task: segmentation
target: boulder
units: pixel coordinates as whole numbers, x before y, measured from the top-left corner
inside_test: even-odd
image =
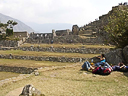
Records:
[[[119,49],[114,50],[106,54],[105,55],[107,62],[110,64],[116,65],[120,62],[125,62],[123,56],[123,51],[120,47]]]
[[[23,89],[21,94],[18,96],[46,96],[40,92],[40,91],[33,87],[33,85],[26,85]]]
[[[128,62],[128,44],[125,48],[124,46],[123,53],[123,55],[126,62],[127,64]]]

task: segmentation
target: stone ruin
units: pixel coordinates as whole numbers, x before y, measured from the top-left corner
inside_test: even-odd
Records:
[[[116,8],[120,8],[119,9],[123,6],[125,5],[119,5],[119,6],[112,7],[112,10],[108,12],[109,13],[101,16],[97,19],[94,20],[96,21],[90,22],[90,23],[83,26],[82,27],[78,27],[78,25],[73,25],[72,27],[72,31],[68,30],[70,29],[62,30],[52,30],[52,33],[34,33],[34,32],[29,34],[29,38],[27,38],[25,42],[22,42],[24,43],[39,44],[44,43],[48,44],[57,43],[61,44],[64,43],[74,43],[91,44],[111,44],[109,43],[113,44],[110,42],[108,42],[109,38],[108,40],[109,36],[108,38],[108,33],[103,30],[104,27],[107,23],[108,25],[108,16],[111,15],[112,11]],[[10,45],[14,43],[9,44],[5,43],[4,46],[7,47],[11,47],[9,46],[13,47],[15,45]],[[19,44],[14,44],[18,46],[21,44],[23,43],[21,43]],[[4,43],[0,43],[1,46]],[[128,7],[127,6],[127,5],[124,6]]]
[[[18,96],[44,96],[46,95],[42,94],[39,90],[34,87],[32,86],[34,85],[29,85],[31,84],[27,85],[23,88],[22,93]]]
[[[73,25],[72,30],[72,34],[74,35],[78,35],[79,33],[79,27],[77,25]]]

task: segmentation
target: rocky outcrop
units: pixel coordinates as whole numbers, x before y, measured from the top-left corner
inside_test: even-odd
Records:
[[[124,46],[123,53],[124,58],[126,61],[127,64],[128,62],[128,44],[125,48]]]
[[[122,62],[126,64],[128,63],[128,45],[122,49],[120,48],[112,51],[106,54],[105,55],[108,63],[115,64],[117,65],[119,62]]]
[[[21,94],[18,96],[46,96],[39,91],[39,90],[34,87],[32,86],[34,85],[26,85],[23,89]]]
[[[105,55],[106,59],[108,63],[116,65],[120,62],[125,62],[123,55],[123,53],[122,49],[118,49],[114,50],[106,54]]]
[[[127,65],[128,63],[128,45],[122,49],[121,48],[113,50],[105,54],[106,60],[109,64],[116,65],[120,62],[122,62]],[[94,63],[99,62],[101,61],[97,58],[95,57],[94,57],[89,60],[93,59]]]

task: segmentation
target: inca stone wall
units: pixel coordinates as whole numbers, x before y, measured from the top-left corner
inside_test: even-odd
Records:
[[[18,46],[18,42],[17,41],[13,41],[9,40],[10,41],[6,40],[1,40],[0,42],[0,46],[7,47],[17,47]]]
[[[24,74],[29,74],[33,72],[34,72],[34,70],[38,69],[36,68],[30,68],[22,67],[18,67],[4,66],[0,66],[0,72],[4,71],[5,72],[12,72]]]
[[[45,43],[50,44],[53,39],[53,43],[61,43],[59,44],[66,43],[76,43],[91,44],[95,44],[93,45],[98,44],[103,44],[105,41],[101,38],[90,38],[92,37],[88,38],[82,38],[77,35],[70,35],[68,36],[57,36],[53,38],[55,39],[51,38],[42,39],[40,38],[33,39],[35,38],[28,38],[26,41],[26,43],[37,44]]]
[[[36,47],[30,46],[32,47],[19,47],[20,50],[27,51],[38,51],[49,52],[53,52],[66,53],[76,53],[89,54],[102,54],[107,53],[111,50],[108,48],[83,48],[85,47],[81,48],[64,48],[66,47],[59,48],[55,48],[52,46],[48,48],[49,47],[43,48],[45,47]]]
[[[26,38],[22,38],[22,39],[18,41],[8,40],[1,40],[0,43],[0,47],[18,47],[26,41]]]
[[[76,62],[82,62],[89,59],[90,58],[83,58],[69,57],[61,57],[47,56],[26,56],[12,55],[2,55],[1,53],[0,58],[5,59],[17,59],[26,60],[30,60],[43,61],[47,61],[60,62],[73,62],[71,63]]]
[[[29,37],[29,35],[27,31],[22,31],[24,32],[14,32],[13,37],[20,37],[18,38],[25,37]]]

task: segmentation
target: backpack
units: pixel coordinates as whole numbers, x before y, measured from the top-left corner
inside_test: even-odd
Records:
[[[109,75],[111,72],[112,71],[110,67],[108,68],[97,67],[96,69],[91,72],[95,74],[105,75]]]
[[[110,67],[109,68],[105,68],[103,71],[103,75],[109,75],[111,72],[112,71]]]

